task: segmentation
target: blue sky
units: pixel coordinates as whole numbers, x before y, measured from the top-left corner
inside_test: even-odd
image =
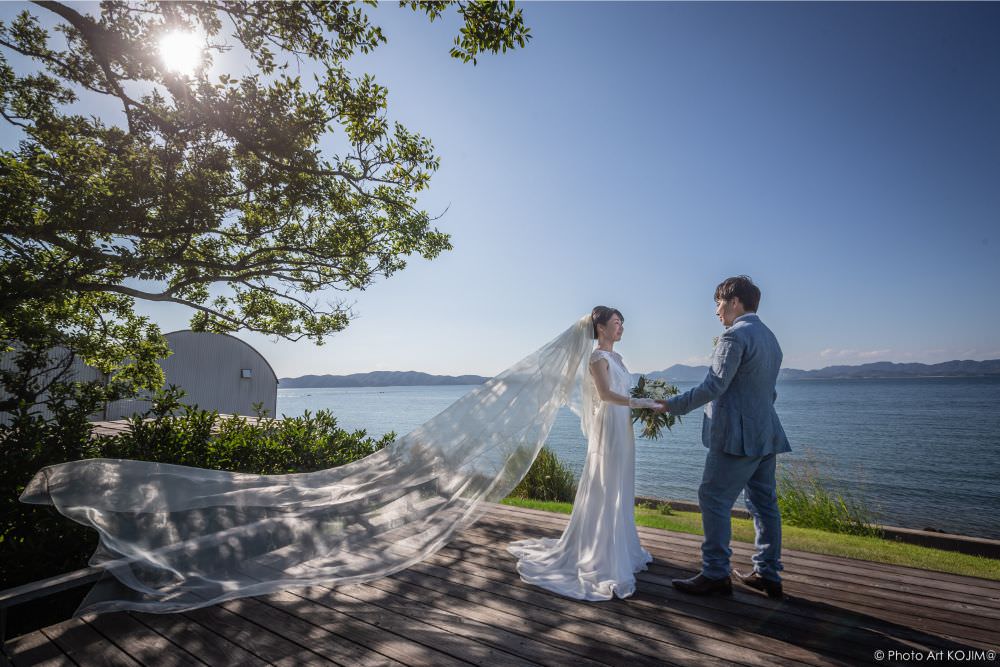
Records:
[[[481,58],[476,68],[447,57],[457,19],[434,22],[391,5],[373,11],[390,42],[354,63],[354,73],[370,72],[389,89],[390,116],[431,139],[443,162],[421,202],[433,215],[448,209],[436,226],[452,235],[454,250],[430,262],[415,258],[404,272],[350,297],[359,319],[320,347],[239,333],[269,359],[279,376],[393,370],[492,375],[549,340],[597,304],[616,306],[627,316],[621,350],[632,371],[651,371],[676,363],[705,364],[720,323],[714,318],[713,287],[726,276],[749,273],[764,292],[759,314],[780,338],[787,366],[806,369],[879,360],[926,362],[1000,357],[1000,261],[1000,41],[1000,4],[818,3],[560,3],[525,3],[523,12],[534,36],[525,50]],[[185,327],[189,314],[181,306],[141,305],[167,331]]]

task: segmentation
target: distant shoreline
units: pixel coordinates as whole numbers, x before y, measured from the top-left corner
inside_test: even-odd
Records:
[[[935,379],[957,379],[1000,378],[1000,375],[987,374],[979,375],[938,375],[904,376],[815,377],[789,378],[779,378],[778,384],[789,382],[857,381],[880,380],[912,380]],[[402,387],[434,387],[457,386],[479,386],[491,378],[486,378],[481,382],[445,382],[421,384],[412,383],[404,384],[374,384],[370,385],[348,384],[340,384],[301,386],[280,386],[284,383],[279,383],[279,389],[342,389],[346,388],[355,389],[372,389]],[[677,379],[667,378],[668,382],[685,383],[698,383],[701,379]]]
[[[935,364],[876,362],[853,366],[830,366],[809,371],[791,368],[780,368],[778,382],[806,380],[873,380],[1000,377],[1000,359],[980,361],[957,360]],[[280,378],[278,383],[284,388],[352,388],[407,386],[446,386],[483,384],[492,378],[475,375],[437,375],[414,371],[374,371],[344,375],[327,374]],[[636,377],[643,375],[650,379],[662,379],[672,382],[701,382],[709,371],[709,366],[690,366],[676,364],[663,370],[632,374]]]
[[[345,375],[308,375],[295,378],[279,378],[279,386],[284,385],[285,388],[361,388],[403,386],[437,386],[476,385],[485,383],[489,378],[476,375],[451,376],[447,375],[435,375],[413,371],[374,371],[374,372]]]

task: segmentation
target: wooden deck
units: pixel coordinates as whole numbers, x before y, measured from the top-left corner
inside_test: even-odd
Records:
[[[806,665],[915,664],[911,652],[943,651],[942,659],[968,663],[1000,647],[1000,582],[791,551],[784,553],[786,601],[773,601],[756,592],[736,585],[733,598],[685,596],[670,587],[670,577],[689,576],[698,569],[700,537],[640,528],[641,540],[656,558],[649,570],[640,574],[637,594],[630,599],[588,604],[563,598],[521,583],[514,569],[514,559],[503,549],[509,541],[529,536],[558,536],[567,517],[496,505],[477,523],[428,560],[393,576],[364,585],[293,590],[260,598],[240,600],[184,614],[158,615],[119,613],[71,620],[9,641],[4,648],[15,665],[257,665],[261,664],[420,665],[701,665],[705,664]],[[747,565],[752,546],[734,543],[734,565]]]

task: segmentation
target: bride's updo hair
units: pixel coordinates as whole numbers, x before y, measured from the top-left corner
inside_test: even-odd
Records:
[[[597,329],[597,325],[606,325],[614,315],[617,315],[624,324],[625,319],[619,310],[604,306],[597,306],[592,309],[593,336],[594,340],[598,338]]]

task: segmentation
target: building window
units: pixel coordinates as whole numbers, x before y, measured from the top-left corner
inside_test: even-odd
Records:
[[[241,378],[251,378],[252,376],[252,369],[247,368],[243,368],[242,370],[241,368]]]

